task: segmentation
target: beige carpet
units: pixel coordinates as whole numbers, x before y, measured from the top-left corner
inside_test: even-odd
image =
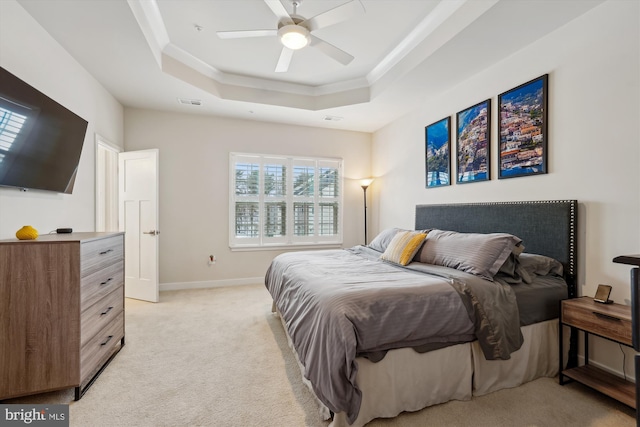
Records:
[[[300,378],[300,372],[289,348],[279,319],[270,313],[271,300],[263,285],[170,292],[161,292],[161,302],[156,304],[126,300],[126,345],[82,399],[74,403],[71,390],[15,399],[3,403],[70,403],[70,426],[141,426],[208,426],[269,427],[328,426],[320,418],[312,397]],[[560,386],[555,379],[543,378],[514,389],[505,390],[465,402],[454,401],[388,420],[374,420],[368,427],[391,426],[424,427],[433,426],[514,427],[551,426],[610,427],[635,426],[635,411],[576,383]]]

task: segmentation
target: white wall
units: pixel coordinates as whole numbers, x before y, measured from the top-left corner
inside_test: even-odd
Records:
[[[1,0],[0,5],[0,65],[7,70],[88,121],[88,126],[74,189],[71,195],[32,190],[24,193],[16,189],[0,187],[0,239],[15,238],[15,232],[24,225],[33,225],[42,235],[60,227],[70,227],[78,231],[93,231],[95,221],[94,156],[95,132],[115,143],[121,142],[123,134],[123,107],[81,66],[14,0]]]
[[[265,251],[233,252],[228,248],[229,153],[234,152],[335,157],[344,158],[345,191],[344,198],[344,247],[363,243],[363,194],[357,179],[369,176],[371,160],[371,134],[195,115],[181,114],[126,108],[125,113],[125,151],[159,148],[160,178],[160,275],[161,289],[241,283],[263,277],[270,262],[279,251]],[[207,266],[207,257],[211,254],[216,255],[218,262],[213,266]]]
[[[593,296],[598,283],[613,284],[612,300],[629,304],[629,266],[611,263],[616,255],[640,253],[640,139],[638,135],[640,116],[639,2],[613,0],[604,4],[461,84],[449,88],[439,97],[427,100],[422,107],[374,134],[373,159],[373,175],[378,178],[372,187],[377,230],[392,226],[413,228],[415,204],[493,201],[575,199],[579,200],[579,294]],[[424,127],[448,115],[455,121],[455,113],[488,98],[492,98],[492,181],[425,189],[424,144]],[[549,72],[549,174],[501,180],[497,180],[497,95],[509,89]],[[622,358],[617,346],[597,341],[592,356],[618,372],[622,370]],[[632,371],[632,358],[627,357],[627,373]]]

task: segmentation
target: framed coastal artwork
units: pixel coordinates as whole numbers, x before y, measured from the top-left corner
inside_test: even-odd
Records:
[[[490,160],[491,98],[483,101],[457,113],[456,118],[456,183],[465,183],[490,180]]]
[[[517,177],[547,173],[547,154],[548,88],[548,75],[546,74],[498,95],[498,104],[500,116],[499,121],[499,179]]]
[[[426,188],[430,188],[448,185],[451,183],[450,174],[450,116],[425,127],[425,149],[426,153],[425,157],[426,169]]]

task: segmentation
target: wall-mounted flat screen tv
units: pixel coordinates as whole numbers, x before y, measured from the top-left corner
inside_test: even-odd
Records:
[[[35,189],[52,191],[62,193],[72,193],[88,122],[39,91],[0,66],[0,186],[17,187],[23,189]]]

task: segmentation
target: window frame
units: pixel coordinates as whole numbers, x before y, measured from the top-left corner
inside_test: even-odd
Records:
[[[229,159],[229,247],[233,250],[256,250],[295,247],[341,246],[343,241],[343,227],[344,209],[343,196],[344,190],[343,159],[339,158],[302,156],[276,155],[250,153],[230,152]],[[258,237],[236,237],[236,205],[238,201],[258,204]],[[236,167],[238,163],[258,164],[258,195],[241,196],[236,194]],[[314,207],[313,222],[313,235],[296,236],[294,232],[294,207],[295,203],[312,203]],[[276,236],[266,236],[266,207],[268,203],[280,203],[285,202],[285,234]],[[264,179],[265,166],[281,165],[285,167],[285,182],[286,194],[271,196],[265,194]],[[295,178],[294,167],[312,167],[314,171],[313,188],[313,196],[295,196],[293,187]],[[322,168],[336,169],[339,177],[335,181],[337,195],[322,196],[319,192],[320,172]],[[336,234],[322,235],[323,226],[320,222],[322,215],[322,207],[328,204],[337,206],[337,213],[333,216],[338,224],[334,226]],[[328,227],[333,227],[330,220]]]

